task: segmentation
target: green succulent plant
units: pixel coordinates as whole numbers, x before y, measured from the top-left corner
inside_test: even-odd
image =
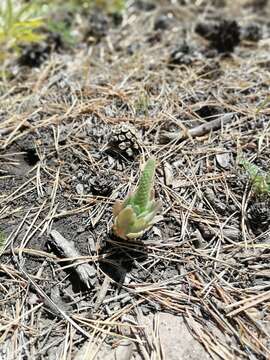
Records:
[[[144,169],[140,178],[138,186],[135,192],[130,194],[123,202],[118,201],[114,204],[113,211],[114,219],[113,232],[119,237],[126,240],[133,239],[140,237],[149,226],[151,226],[151,222],[155,216],[161,205],[160,201],[155,201],[153,195],[153,187],[155,171],[155,159],[149,159],[146,163]]]
[[[270,173],[264,171],[254,164],[247,160],[242,158],[241,160],[240,158],[239,164],[242,165],[245,170],[250,178],[252,186],[253,189],[255,193],[259,195],[262,194],[270,194]]]
[[[5,57],[6,53],[12,50],[19,51],[21,45],[25,43],[38,42],[44,37],[40,34],[35,31],[40,28],[43,24],[42,19],[35,16],[36,9],[35,5],[31,2],[26,4],[19,0],[6,0],[0,3],[0,53],[1,57]]]

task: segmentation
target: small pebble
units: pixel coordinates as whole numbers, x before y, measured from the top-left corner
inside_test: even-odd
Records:
[[[85,231],[85,227],[81,225],[79,225],[77,229],[77,233],[83,233]]]
[[[76,190],[77,194],[82,195],[84,191],[84,189],[83,184],[80,183],[76,185]]]

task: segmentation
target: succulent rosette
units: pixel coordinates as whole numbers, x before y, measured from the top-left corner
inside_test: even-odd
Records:
[[[153,191],[153,187],[155,171],[155,159],[149,159],[145,165],[136,191],[128,196],[127,199],[122,202],[118,201],[114,204],[113,211],[114,219],[113,232],[119,237],[126,240],[138,238],[143,234],[145,230],[151,226],[151,222],[157,213],[161,206],[160,201],[154,200]]]

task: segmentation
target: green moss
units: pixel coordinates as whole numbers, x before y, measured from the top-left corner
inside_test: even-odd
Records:
[[[261,194],[268,195],[270,194],[270,173],[264,171],[254,164],[247,160],[242,158],[239,162],[239,164],[243,166],[249,177],[252,185],[252,187],[255,193],[259,195]]]

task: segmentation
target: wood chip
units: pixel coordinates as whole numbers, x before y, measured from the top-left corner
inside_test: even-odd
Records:
[[[173,182],[173,170],[171,165],[167,162],[165,162],[164,165],[164,177],[165,183],[167,186],[171,186]]]
[[[50,234],[52,238],[53,243],[65,257],[70,258],[77,258],[82,256],[75,247],[74,243],[66,239],[56,230],[52,230]],[[94,266],[87,263],[83,263],[83,265],[80,261],[76,260],[72,263],[79,264],[74,266],[74,269],[78,275],[81,281],[89,288],[95,284],[96,272]]]
[[[230,154],[228,153],[221,153],[216,155],[216,159],[219,166],[225,169],[227,169],[229,167],[230,163]]]
[[[178,133],[162,132],[162,134],[161,141],[165,143],[174,140],[180,141],[186,139],[190,137],[199,137],[207,134],[212,131],[218,130],[223,126],[230,123],[233,119],[234,117],[234,113],[229,113],[218,117],[218,118],[190,129],[185,130],[187,131],[182,131]]]

